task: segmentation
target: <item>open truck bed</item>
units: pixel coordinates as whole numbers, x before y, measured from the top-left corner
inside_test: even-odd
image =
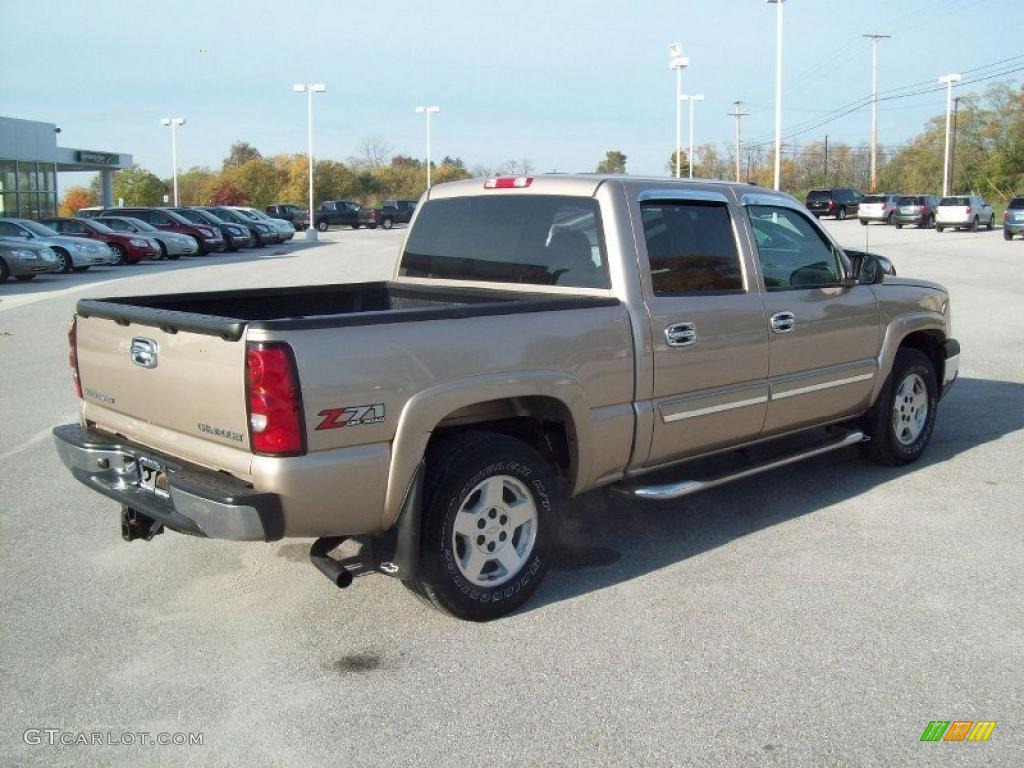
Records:
[[[572,296],[497,290],[424,286],[386,282],[307,286],[116,298],[79,300],[77,307],[78,316],[111,319],[122,325],[135,324],[157,327],[168,333],[182,331],[215,336],[231,341],[240,340],[246,328],[273,331],[296,330],[486,316],[600,306],[615,306],[620,300],[609,297]]]

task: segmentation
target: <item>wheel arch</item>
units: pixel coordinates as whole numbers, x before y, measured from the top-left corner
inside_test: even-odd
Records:
[[[445,385],[419,393],[408,402],[400,415],[392,450],[383,515],[383,530],[390,528],[397,518],[417,470],[423,461],[429,447],[437,438],[469,429],[491,431],[521,439],[552,460],[555,470],[564,477],[569,492],[585,485],[589,472],[589,412],[578,380],[564,373],[550,372],[529,372],[516,375],[484,376]]]
[[[898,349],[911,348],[917,349],[927,355],[934,365],[937,382],[942,383],[944,374],[945,360],[943,356],[942,345],[948,338],[943,317],[937,313],[921,313],[900,318],[892,323],[887,330],[879,358],[879,372],[871,396],[871,404],[875,402],[880,395],[891,372]]]

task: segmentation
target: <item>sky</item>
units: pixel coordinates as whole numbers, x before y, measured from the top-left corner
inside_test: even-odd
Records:
[[[469,168],[525,159],[538,171],[591,171],[609,148],[626,153],[628,173],[664,175],[675,137],[675,79],[668,65],[667,43],[680,41],[691,63],[684,73],[683,91],[707,97],[695,107],[695,143],[733,141],[732,102],[743,100],[743,139],[771,141],[774,122],[775,7],[760,0],[635,0],[628,2],[565,0],[331,2],[327,0],[181,0],[158,2],[0,0],[0,115],[53,122],[61,127],[60,145],[132,154],[137,163],[167,178],[170,174],[170,139],[159,118],[175,116],[188,120],[178,135],[178,167],[218,166],[234,140],[248,141],[265,154],[306,151],[306,96],[291,92],[293,82],[326,82],[328,92],[314,95],[314,153],[340,161],[357,154],[362,139],[378,135],[398,153],[425,156],[425,126],[416,104],[440,105],[441,113],[432,117],[434,161],[447,154],[461,157]],[[932,81],[943,73],[974,70],[978,77],[1016,67],[1022,70],[993,80],[1019,82],[1024,75],[1024,38],[1020,34],[1021,0],[923,0],[834,2],[789,0],[784,4],[784,135],[871,93],[871,44],[861,33],[892,34],[879,46],[879,90]],[[936,92],[884,102],[879,109],[879,143],[898,146],[916,135],[929,117],[944,112],[944,93]],[[870,137],[870,107],[794,137],[800,144],[821,138],[858,144]],[[979,68],[1018,56],[1000,68]]]

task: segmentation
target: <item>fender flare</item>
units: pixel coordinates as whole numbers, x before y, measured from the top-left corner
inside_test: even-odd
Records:
[[[873,405],[880,395],[891,372],[896,354],[902,343],[910,334],[921,331],[932,331],[940,333],[944,340],[947,336],[945,319],[941,313],[928,311],[904,315],[891,321],[886,328],[878,358],[878,373],[871,394],[869,404]]]
[[[572,418],[578,452],[574,476],[569,478],[572,488],[579,487],[590,475],[590,410],[583,393],[583,387],[577,378],[563,372],[544,370],[532,370],[507,373],[478,375],[436,386],[417,393],[406,403],[399,418],[392,448],[381,530],[389,529],[398,517],[410,486],[424,457],[428,443],[438,424],[448,415],[462,408],[489,401],[520,397],[546,397],[557,401],[564,406]]]

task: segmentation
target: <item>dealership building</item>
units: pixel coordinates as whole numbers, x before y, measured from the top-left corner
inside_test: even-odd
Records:
[[[58,173],[63,172],[100,172],[102,201],[105,206],[113,206],[112,194],[113,176],[119,170],[131,168],[133,156],[123,153],[57,146],[57,140],[60,130],[55,124],[0,116],[0,217],[38,218],[57,214],[58,188]]]

